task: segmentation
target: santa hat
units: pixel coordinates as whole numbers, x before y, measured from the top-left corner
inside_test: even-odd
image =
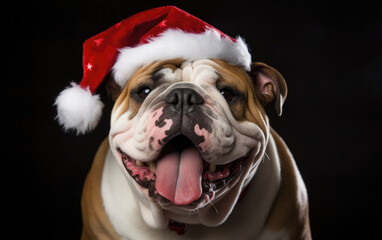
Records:
[[[205,22],[173,6],[166,6],[145,11],[132,16],[116,24],[105,31],[94,36],[84,42],[83,47],[83,78],[80,84],[72,83],[70,87],[62,91],[57,98],[55,104],[57,106],[58,120],[65,130],[74,129],[78,134],[90,131],[96,126],[101,116],[103,105],[99,96],[94,94],[106,75],[111,71],[117,84],[122,87],[126,86],[127,81],[138,68],[154,61],[177,58],[192,60],[211,58],[224,60],[233,65],[241,66],[246,70],[250,70],[251,56],[245,43],[240,37],[236,39],[232,38]]]

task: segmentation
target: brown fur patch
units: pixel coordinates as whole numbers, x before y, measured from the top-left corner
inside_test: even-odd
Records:
[[[214,59],[211,61],[217,63],[218,67],[214,66],[224,82],[229,85],[233,87],[243,93],[244,97],[243,101],[238,104],[240,106],[233,106],[231,110],[235,118],[239,121],[249,121],[254,123],[258,125],[266,135],[268,135],[269,129],[268,119],[264,109],[256,94],[257,89],[254,88],[253,82],[250,76],[240,67],[231,65],[221,60]]]
[[[281,179],[282,179],[279,191],[271,212],[266,223],[266,228],[276,231],[282,230],[284,229],[288,231],[290,239],[303,240],[307,240],[311,239],[310,227],[309,223],[308,202],[307,195],[304,189],[300,189],[298,183],[299,174],[292,155],[285,143],[277,133],[271,128],[271,133],[274,138],[277,147],[280,160],[281,170]]]

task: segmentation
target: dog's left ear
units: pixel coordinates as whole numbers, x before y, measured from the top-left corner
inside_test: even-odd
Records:
[[[281,117],[282,111],[282,107],[287,95],[287,86],[285,80],[281,74],[275,69],[263,63],[259,62],[254,62],[251,67],[251,76],[254,82],[255,87],[259,91],[256,91],[258,97],[261,102],[264,106],[271,102],[275,102],[275,106],[277,114]]]
[[[119,96],[123,90],[116,82],[113,77],[112,74],[109,73],[105,78],[105,84],[108,95],[112,100],[114,103]]]

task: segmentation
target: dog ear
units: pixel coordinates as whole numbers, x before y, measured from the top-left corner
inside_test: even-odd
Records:
[[[122,92],[123,89],[118,85],[114,79],[113,75],[109,73],[105,78],[105,84],[108,95],[112,100],[113,101],[115,102],[116,100]]]
[[[277,114],[281,117],[282,111],[282,107],[287,95],[287,86],[285,81],[282,75],[275,69],[263,63],[259,62],[254,62],[251,67],[251,75],[254,82],[255,88],[257,88],[256,94],[263,105],[264,106],[271,102],[275,102],[275,106]]]

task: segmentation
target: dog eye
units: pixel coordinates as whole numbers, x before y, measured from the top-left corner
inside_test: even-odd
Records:
[[[152,90],[148,87],[144,87],[140,88],[137,92],[138,96],[142,99],[144,99],[148,96],[151,91]]]
[[[224,88],[221,90],[220,91],[222,95],[226,100],[227,102],[231,102],[235,97],[237,95],[232,89],[226,88]]]

